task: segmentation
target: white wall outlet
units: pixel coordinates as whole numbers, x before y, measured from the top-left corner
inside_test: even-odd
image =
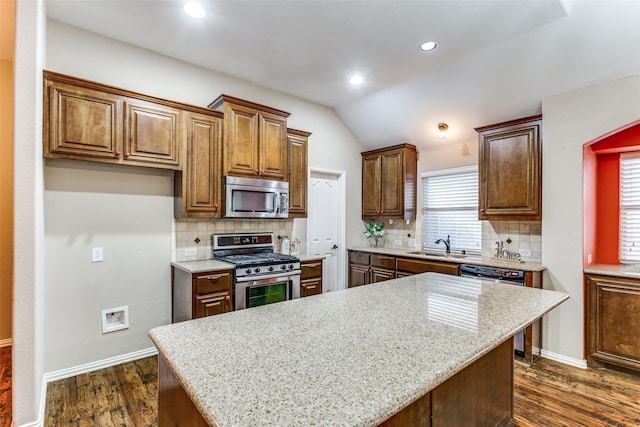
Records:
[[[531,257],[531,250],[529,249],[519,249],[518,252],[522,257]]]
[[[103,310],[102,311],[102,333],[104,334],[112,332],[129,328],[129,321],[128,306],[119,307]]]
[[[587,257],[587,263],[590,264],[592,263],[592,254],[588,254]]]
[[[402,246],[402,240],[398,239],[397,239],[395,240],[394,241],[394,246],[398,247]]]
[[[416,246],[416,240],[412,238],[409,238],[408,241],[408,246],[411,248],[415,248]]]
[[[188,247],[186,248],[185,249],[185,256],[196,256],[197,254],[197,248],[195,247]]]
[[[91,262],[103,262],[103,247],[93,247],[91,251]]]

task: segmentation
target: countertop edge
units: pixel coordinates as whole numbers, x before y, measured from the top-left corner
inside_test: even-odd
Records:
[[[640,279],[640,266],[613,264],[593,264],[584,269],[585,274],[608,276],[625,278]]]

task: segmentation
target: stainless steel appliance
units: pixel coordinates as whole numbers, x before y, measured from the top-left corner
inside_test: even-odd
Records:
[[[520,286],[525,286],[525,272],[520,270],[515,270],[485,266],[465,264],[461,264],[461,276],[468,277],[473,277],[480,278],[484,280],[491,280],[502,283]],[[516,355],[520,357],[525,357],[525,329],[515,334],[514,339],[514,350]]]
[[[293,299],[300,298],[300,260],[294,256],[274,253],[274,233],[235,233],[233,234],[217,234],[212,236],[213,242],[213,258],[230,263],[234,265],[234,309],[238,310]]]
[[[288,203],[289,185],[287,182],[248,178],[243,178],[227,176],[225,179],[225,187],[224,210],[226,217],[239,218],[288,218]]]

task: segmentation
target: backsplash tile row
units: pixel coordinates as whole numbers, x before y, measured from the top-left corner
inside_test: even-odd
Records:
[[[172,225],[172,243],[171,260],[175,262],[211,259],[212,244],[211,235],[223,233],[246,232],[273,232],[275,236],[283,235],[291,237],[293,232],[293,219],[276,220],[252,219],[218,219],[214,220],[187,219],[183,220],[173,220]],[[194,251],[193,255],[186,254],[189,250]],[[276,238],[276,252],[278,242]]]
[[[541,262],[541,221],[482,221],[482,256],[487,257],[496,256],[497,242],[504,242],[503,248],[515,252],[520,252],[522,259],[528,262]],[[531,255],[526,255],[528,250]],[[511,243],[507,242],[511,239]]]

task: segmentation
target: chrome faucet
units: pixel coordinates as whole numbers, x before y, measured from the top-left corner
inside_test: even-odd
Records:
[[[435,241],[436,244],[443,243],[444,243],[446,247],[446,251],[445,252],[447,255],[451,253],[450,246],[450,236],[448,235],[446,240],[442,239],[439,239]]]

